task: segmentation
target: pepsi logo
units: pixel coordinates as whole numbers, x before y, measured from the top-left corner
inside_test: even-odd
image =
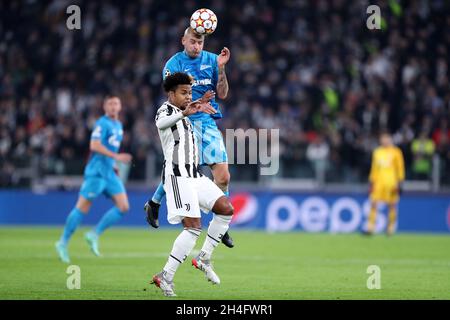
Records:
[[[256,215],[258,207],[258,203],[256,198],[250,194],[244,193],[234,194],[231,198],[231,202],[234,208],[234,213],[233,218],[231,224],[235,225],[239,225],[244,224],[253,220]]]

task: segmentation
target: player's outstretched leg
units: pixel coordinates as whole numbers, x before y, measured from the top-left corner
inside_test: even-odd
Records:
[[[173,280],[176,272],[178,268],[185,260],[187,258],[194,247],[201,232],[201,223],[200,218],[189,218],[185,217],[183,220],[184,230],[182,231],[174,242],[173,247],[166,264],[161,272],[155,275],[150,283],[154,284],[162,290],[165,296],[176,296],[174,291]]]
[[[223,196],[218,199],[215,204],[212,211],[215,212],[214,216],[209,226],[207,236],[199,255],[192,260],[192,265],[203,272],[208,280],[215,284],[220,284],[220,279],[215,272],[211,263],[211,257],[215,247],[219,244],[222,237],[228,229],[233,215],[233,208],[227,197]]]
[[[115,224],[122,219],[126,212],[121,210],[117,207],[113,207],[105,213],[95,228],[95,229],[90,231],[85,234],[85,238],[92,252],[97,256],[101,256],[99,249],[99,238],[102,233],[108,228]]]
[[[80,196],[75,207],[70,213],[67,217],[63,232],[60,239],[55,244],[55,248],[61,261],[65,263],[70,263],[70,259],[68,251],[68,244],[71,237],[75,231],[81,223],[85,214],[89,211],[91,203],[90,201]]]

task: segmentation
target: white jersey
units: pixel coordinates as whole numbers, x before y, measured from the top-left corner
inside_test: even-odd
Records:
[[[171,175],[183,177],[197,178],[202,176],[198,169],[198,149],[195,135],[190,120],[182,114],[182,110],[166,101],[158,110],[155,119],[159,134],[164,154],[163,183],[167,175]]]

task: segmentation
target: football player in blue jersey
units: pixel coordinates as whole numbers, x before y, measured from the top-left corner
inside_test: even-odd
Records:
[[[118,222],[129,211],[129,203],[123,182],[120,179],[115,170],[115,161],[119,161],[125,163],[131,162],[132,156],[127,153],[118,153],[123,136],[123,128],[119,118],[119,113],[122,107],[120,99],[115,96],[107,96],[103,105],[105,114],[96,121],[91,137],[90,144],[90,148],[91,154],[87,165],[84,171],[84,181],[80,189],[78,201],[73,209],[67,217],[66,222],[61,238],[56,244],[56,250],[61,260],[66,263],[70,263],[70,260],[67,246],[71,236],[82,221],[83,217],[89,212],[92,202],[95,198],[102,194],[112,198],[115,204],[110,210],[105,213],[97,225],[94,229],[85,234],[85,238],[94,254],[100,256],[98,245],[99,236],[109,227]]]
[[[188,26],[182,38],[183,51],[177,53],[168,60],[163,70],[163,79],[169,75],[178,72],[184,72],[193,77],[192,100],[200,99],[205,93],[215,91],[219,99],[226,99],[229,88],[225,70],[225,66],[230,58],[230,50],[224,46],[219,55],[203,50],[205,36],[198,34]],[[215,115],[203,112],[199,112],[189,116],[193,124],[198,143],[200,158],[199,165],[207,165],[211,168],[215,183],[228,197],[229,193],[228,188],[230,178],[227,155],[222,135],[215,121],[223,117],[218,104],[213,97],[209,102],[216,111]],[[156,228],[159,226],[158,213],[161,201],[165,194],[162,183],[160,183],[152,198],[148,200],[144,206],[149,224]],[[232,248],[234,244],[227,231],[221,239],[226,246]]]

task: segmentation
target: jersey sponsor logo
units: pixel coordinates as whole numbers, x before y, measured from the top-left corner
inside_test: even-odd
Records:
[[[97,126],[92,133],[92,138],[100,138],[101,136],[101,126]]]
[[[210,85],[212,84],[212,80],[210,79],[204,79],[200,80],[195,80],[192,86],[206,85]]]
[[[112,146],[118,148],[120,147],[119,135],[120,135],[122,130],[118,131],[114,130],[112,135],[108,138],[108,143]]]
[[[204,70],[212,67],[210,66],[212,65],[201,65],[200,68],[200,70]]]

